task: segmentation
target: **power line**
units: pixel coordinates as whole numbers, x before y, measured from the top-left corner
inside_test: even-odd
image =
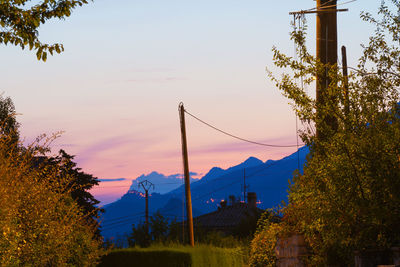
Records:
[[[321,7],[325,8],[324,9],[338,6],[347,4],[353,2],[358,1],[356,0],[352,0],[342,3],[341,3],[334,5],[327,5],[333,1],[334,0],[331,0],[321,5]],[[317,9],[317,7],[315,7],[311,8],[304,11],[311,11]]]
[[[105,231],[106,231],[114,228],[133,223],[132,219],[133,219],[141,216],[136,216],[134,217],[120,222],[107,225],[103,226],[103,225],[101,226],[105,228],[100,230]],[[172,214],[163,213],[162,216],[165,218],[170,219],[174,219],[178,217],[180,215]],[[150,214],[152,214],[153,215],[157,213],[157,211]]]
[[[279,161],[274,161],[274,162],[266,166],[261,166],[263,167],[259,169],[248,175],[246,175],[246,178],[250,178],[256,174],[266,169],[275,165]],[[231,172],[229,172],[221,176],[208,181],[207,182],[207,183],[211,183],[216,182],[218,181],[226,178],[226,176],[230,175]],[[219,191],[220,190],[215,190],[211,192],[211,193]],[[242,181],[238,181],[234,183],[238,183]],[[231,185],[231,184],[227,186],[225,186],[227,187]],[[298,160],[299,162],[299,158],[298,156]],[[223,190],[225,187],[222,188]],[[300,151],[296,152],[299,153],[299,152]],[[179,188],[180,187],[176,188],[179,189]],[[299,163],[298,166],[300,165]],[[198,181],[199,182],[202,180]],[[196,200],[198,199],[197,197]],[[234,184],[233,182],[232,184]],[[220,187],[219,189],[221,189]],[[182,190],[183,192],[183,189]]]
[[[127,223],[132,223],[132,220],[135,218],[143,216],[143,214],[137,214],[137,215],[132,217],[128,219],[122,220],[115,222],[101,225],[102,229],[100,230],[105,231],[114,228],[117,226],[123,225]],[[144,213],[143,211],[142,213]]]
[[[220,191],[233,185],[241,182],[241,180],[239,178],[238,180],[228,184],[220,187],[214,190],[210,191],[209,192],[195,198],[192,200],[197,200],[214,193]],[[274,162],[266,166],[261,166],[263,167],[257,170],[248,175],[246,175],[246,178],[251,178],[255,176],[255,175],[272,167],[278,163],[280,161],[274,161]],[[225,178],[226,175],[223,176],[209,181],[210,182],[211,182],[219,180]],[[169,209],[170,210],[173,208]]]
[[[315,7],[308,9],[295,12],[289,12],[290,15],[305,14],[317,13],[316,14],[323,12],[339,12],[348,11],[348,9],[328,9],[334,7],[335,7],[357,1],[358,0],[352,0],[342,3],[338,4],[328,5],[330,3],[334,1],[332,0],[320,5],[319,9],[316,7]]]
[[[327,8],[338,6],[344,5],[350,3],[357,1],[358,0],[352,0],[342,3],[340,3],[335,5],[325,6],[322,7]]]
[[[107,220],[104,221],[105,224],[107,224],[107,223],[116,221],[121,220],[126,218],[131,217],[137,216],[142,214],[145,212],[138,212],[140,213],[131,214],[115,218]]]
[[[121,217],[113,219],[112,220],[118,220],[117,219],[122,221],[110,223],[103,226],[102,224],[102,227],[104,227],[103,231],[113,229],[113,228],[132,223],[132,220],[137,217],[142,216],[143,212],[141,213],[135,214]],[[228,184],[220,187],[201,195],[194,198],[193,200],[199,200],[205,197],[222,190],[231,186],[235,184],[241,183],[241,179],[238,179],[238,180]],[[272,167],[278,163],[278,161],[276,161],[272,163],[257,170],[248,175],[246,175],[246,178],[251,178],[255,176],[255,175]],[[176,214],[169,214],[165,213],[177,208],[179,208],[179,206],[175,206],[168,209],[164,210],[162,214],[164,217],[168,217],[168,214],[172,219],[172,217],[176,218],[180,215]],[[219,180],[224,177],[220,177],[210,181],[210,182],[214,181]],[[121,220],[122,219],[126,218],[127,217],[132,217],[132,218],[125,220]],[[107,221],[111,221],[111,220],[107,220]],[[151,214],[155,214],[155,211],[154,213]]]
[[[348,66],[347,68],[348,68],[361,74],[362,75],[378,75],[378,73],[370,72],[365,72],[356,68]],[[400,75],[394,72],[389,71],[379,70],[383,73],[395,76],[400,77]]]
[[[243,138],[237,136],[229,133],[218,128],[208,123],[194,115],[190,113],[185,109],[184,112],[195,119],[209,127],[224,134],[236,139],[246,142],[262,146],[273,147],[283,148],[288,147],[297,147],[297,143],[296,145],[281,145],[267,144],[253,141]]]

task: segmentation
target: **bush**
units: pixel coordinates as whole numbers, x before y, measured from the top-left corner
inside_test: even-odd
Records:
[[[266,266],[275,266],[276,261],[275,250],[277,239],[278,234],[282,231],[282,225],[277,223],[273,223],[271,224],[255,234],[254,238],[251,243],[250,258],[249,262],[251,266],[259,267]]]
[[[183,252],[168,250],[170,251],[154,250],[148,250],[146,251],[142,249],[122,249],[112,251],[107,255],[103,257],[99,266],[121,266],[119,267],[128,266],[163,266],[167,267],[190,266],[191,262],[190,254]]]
[[[94,265],[102,253],[100,242],[93,237],[96,229],[95,225],[88,225],[80,207],[72,198],[67,186],[70,182],[70,177],[67,175],[62,178],[55,178],[59,172],[58,166],[47,166],[47,170],[40,169],[33,167],[35,152],[44,148],[35,145],[34,148],[22,148],[16,143],[10,143],[7,136],[0,136],[0,143],[0,266],[20,266],[24,265],[37,266],[62,266],[66,265],[83,266]]]

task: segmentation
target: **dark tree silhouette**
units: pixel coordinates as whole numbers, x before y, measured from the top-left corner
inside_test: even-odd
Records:
[[[10,97],[4,97],[0,94],[0,135],[3,137],[7,137],[9,142],[17,142],[19,139],[19,124],[16,120],[15,115],[16,115],[15,108],[14,104]]]
[[[56,164],[60,167],[60,177],[68,177],[72,180],[69,185],[70,192],[72,197],[82,209],[85,215],[89,218],[94,221],[98,218],[100,212],[103,212],[103,210],[95,206],[101,203],[87,190],[89,190],[99,183],[98,178],[90,174],[83,172],[81,168],[77,167],[77,163],[73,161],[75,156],[70,155],[61,149],[59,152],[58,156],[54,157],[49,160],[51,163]]]

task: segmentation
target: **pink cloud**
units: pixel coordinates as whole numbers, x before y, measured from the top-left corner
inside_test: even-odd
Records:
[[[80,164],[84,164],[100,154],[107,152],[105,151],[116,150],[123,146],[128,146],[126,145],[133,146],[138,147],[138,146],[142,147],[148,143],[152,141],[149,139],[134,137],[131,135],[126,135],[124,136],[118,136],[105,139],[99,141],[87,147],[83,150],[78,153],[77,158]],[[122,164],[117,164],[117,167],[123,167]]]

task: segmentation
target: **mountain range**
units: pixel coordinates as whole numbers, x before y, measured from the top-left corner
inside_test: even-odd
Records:
[[[264,162],[256,158],[252,157],[237,165],[227,169],[215,167],[200,179],[192,179],[191,184],[192,208],[194,217],[217,210],[220,200],[226,200],[232,195],[239,201],[243,201],[243,186],[245,180],[247,192],[253,192],[257,193],[258,207],[264,209],[275,207],[287,199],[287,193],[289,182],[297,168],[302,172],[302,167],[306,161],[306,156],[309,152],[308,147],[302,147],[296,152],[279,160],[269,160]],[[158,211],[166,218],[179,221],[185,218],[184,195],[184,185],[177,186],[183,182],[179,175],[165,176],[157,172],[153,172],[148,175],[142,175],[133,182],[129,191],[118,200],[105,206],[105,212],[101,218],[102,232],[103,236],[107,238],[127,234],[131,232],[133,224],[144,222],[145,212],[145,195],[138,190],[138,181],[148,180],[155,184],[155,188],[163,188],[159,193],[150,191],[149,202],[149,212],[150,216]]]
[[[155,185],[153,192],[164,194],[169,192],[175,189],[181,185],[183,181],[182,178],[182,174],[177,174],[166,176],[160,173],[154,171],[147,175],[142,175],[133,180],[129,190],[141,190],[139,183],[147,180]],[[198,175],[194,172],[190,172],[191,179],[191,183],[200,180],[192,177]]]

